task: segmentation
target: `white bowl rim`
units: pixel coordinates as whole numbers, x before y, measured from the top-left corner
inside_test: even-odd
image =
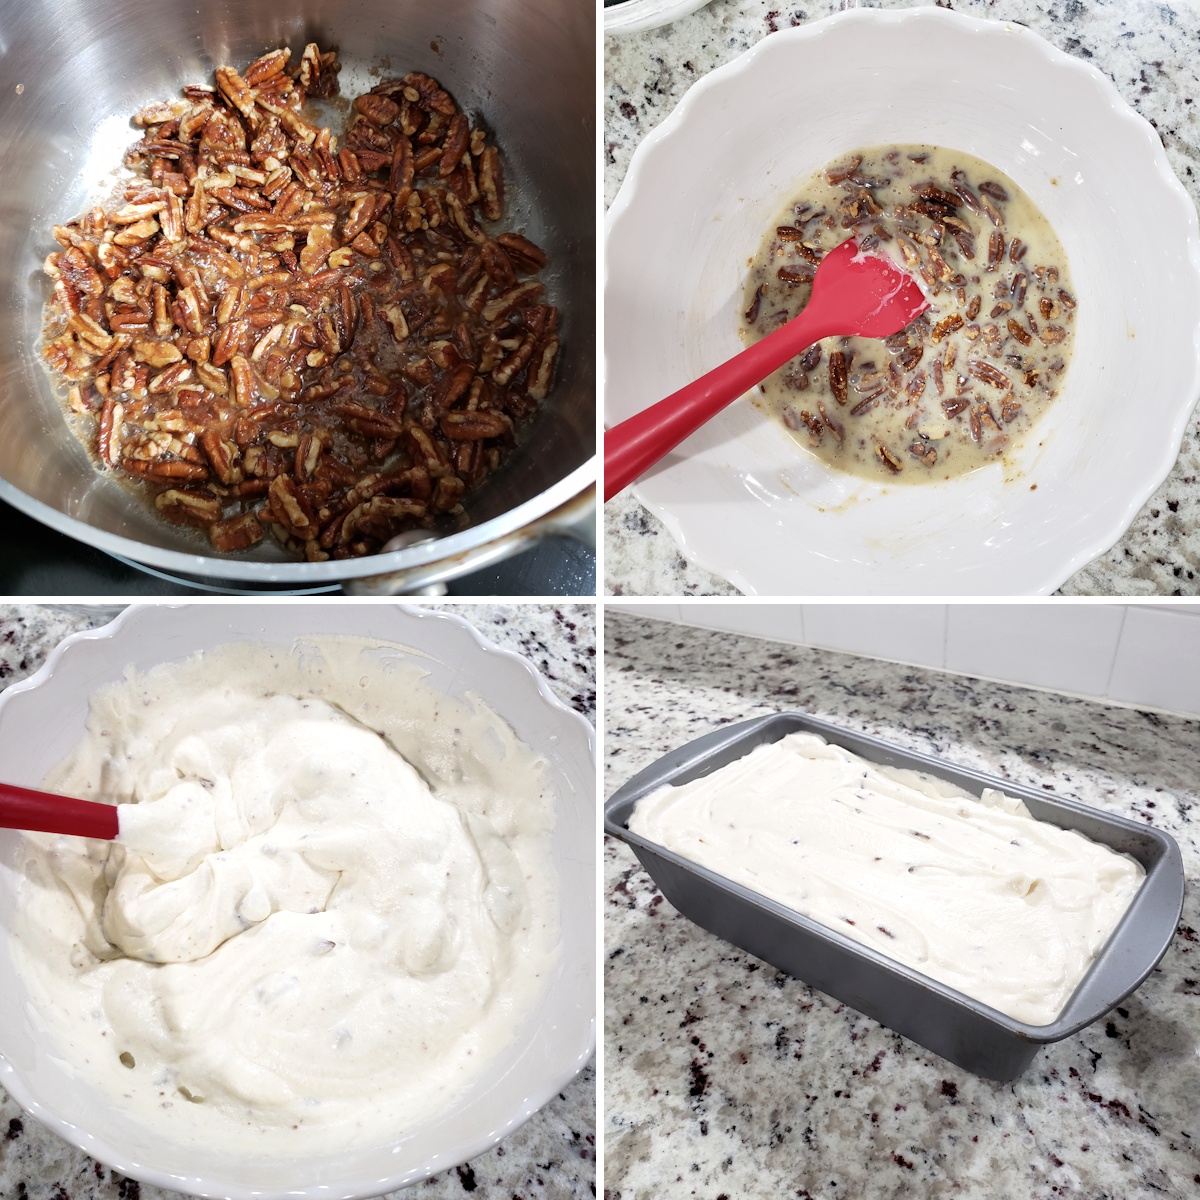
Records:
[[[291,1189],[277,1194],[300,1200],[368,1200],[445,1172],[486,1153],[522,1126],[564,1089],[594,1057],[596,1046],[596,1019],[594,1013],[573,1062],[529,1091],[524,1106],[496,1130],[455,1147],[445,1161],[392,1176],[351,1181],[341,1188],[325,1184]],[[109,1143],[90,1134],[45,1107],[31,1095],[19,1073],[0,1052],[0,1083],[23,1111],[64,1140],[124,1176],[168,1190],[227,1200],[261,1200],[273,1194],[261,1188],[221,1185],[220,1191],[196,1190],[204,1181],[141,1165]],[[399,603],[387,606],[422,620],[443,620],[465,630],[483,652],[520,663],[544,701],[564,714],[585,733],[593,762],[596,755],[596,730],[589,721],[554,695],[540,671],[523,655],[489,641],[476,627],[459,614]],[[0,709],[10,697],[39,687],[49,679],[69,645],[110,638],[128,623],[137,621],[139,612],[188,608],[188,603],[133,604],[104,625],[70,634],[57,644],[38,671],[0,692]]]
[[[617,35],[630,34],[660,27],[691,13],[708,4],[712,0],[626,0],[622,5],[605,8],[603,22],[605,35]]]
[[[894,10],[850,9],[797,26],[770,33],[730,61],[713,69],[692,85],[671,112],[637,145],[616,197],[605,216],[606,280],[607,276],[607,249],[613,230],[636,201],[642,166],[660,142],[677,135],[697,97],[749,71],[760,54],[784,41],[802,43],[822,36],[835,27],[860,23],[905,24],[941,24],[976,33],[1002,32],[1021,39],[1028,49],[1041,55],[1050,67],[1072,71],[1099,89],[1114,118],[1136,126],[1148,144],[1161,181],[1180,206],[1187,229],[1187,258],[1195,274],[1200,278],[1200,225],[1195,204],[1169,164],[1161,138],[1153,126],[1123,99],[1112,80],[1095,65],[1061,50],[1037,32],[1016,21],[981,18],[934,6]],[[1193,362],[1189,388],[1192,399],[1175,412],[1157,464],[1106,527],[1093,533],[1090,539],[1053,568],[1047,563],[1031,593],[1042,595],[1053,593],[1076,572],[1116,544],[1177,463],[1189,421],[1200,400],[1200,324],[1193,333]],[[744,574],[691,542],[678,516],[634,483],[630,492],[665,525],[684,558],[728,581],[746,595],[758,595],[758,590]],[[607,346],[603,347],[602,363],[607,361]]]

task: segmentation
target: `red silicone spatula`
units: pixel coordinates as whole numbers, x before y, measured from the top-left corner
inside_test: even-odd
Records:
[[[118,811],[116,806],[82,800],[6,784],[0,784],[0,828],[7,828],[75,835],[112,840],[119,834]]]
[[[861,253],[852,238],[825,255],[814,278],[812,295],[803,312],[780,328],[694,382],[605,432],[605,501],[617,494],[736,398],[823,337],[857,335],[882,339],[901,330],[929,306],[917,283],[892,260],[881,255]]]

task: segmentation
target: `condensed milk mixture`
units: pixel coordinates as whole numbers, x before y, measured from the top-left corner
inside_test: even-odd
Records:
[[[906,145],[866,149],[841,157],[816,174],[775,222],[750,266],[741,336],[750,345],[803,311],[811,296],[813,279],[824,254],[852,236],[864,252],[888,255],[918,279],[931,307],[901,332],[885,340],[829,337],[788,363],[755,390],[755,402],[781,422],[800,444],[840,470],[888,482],[915,483],[946,479],[1001,460],[1026,439],[1062,387],[1073,344],[1077,304],[1061,243],[1044,216],[1014,181],[976,157],[941,147]]]
[[[313,638],[289,652],[264,646],[230,646],[108,686],[93,697],[83,742],[45,784],[50,790],[121,805],[118,842],[28,834],[13,956],[51,1051],[145,1125],[177,1140],[263,1152],[302,1148],[306,1154],[390,1140],[444,1111],[493,1067],[540,1001],[558,952],[556,884],[550,857],[553,804],[543,761],[490,709],[440,696],[396,650],[348,638]]]
[[[627,825],[631,831],[1023,1022],[1041,1026],[1054,1021],[1121,919],[1145,877],[1140,864],[1072,831],[1033,819],[1022,802],[989,788],[978,798],[924,773],[879,767],[810,733],[799,732],[755,749],[743,758],[688,784],[662,787],[639,801]]]

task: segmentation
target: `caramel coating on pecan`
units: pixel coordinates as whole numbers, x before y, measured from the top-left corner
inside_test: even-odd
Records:
[[[246,550],[270,531],[292,554],[312,560],[372,553],[404,528],[466,522],[462,500],[502,462],[515,443],[515,430],[549,394],[559,345],[557,309],[543,300],[546,253],[519,231],[495,226],[504,216],[504,179],[499,151],[434,78],[416,72],[386,81],[354,100],[344,137],[307,120],[305,101],[337,94],[337,56],[310,43],[295,60],[289,48],[274,49],[244,68],[218,67],[214,87],[188,87],[182,98],[148,105],[133,117],[144,134],[126,155],[134,176],[117,201],[52,230],[61,248],[45,260],[55,288],[47,306],[43,353],[48,367],[70,389],[67,401],[101,466],[147,488],[165,519],[205,529],[219,552]]]

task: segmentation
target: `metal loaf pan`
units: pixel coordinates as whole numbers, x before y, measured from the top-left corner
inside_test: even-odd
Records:
[[[1139,986],[1164,954],[1176,929],[1182,905],[1184,876],[1179,848],[1168,834],[1151,827],[897,747],[799,713],[781,713],[724,727],[669,753],[631,779],[605,803],[605,831],[629,844],[666,898],[694,923],[850,1006],[974,1074],[1003,1082],[1018,1078],[1044,1044],[1063,1040],[1101,1017]],[[1042,1026],[1025,1024],[634,834],[625,827],[638,799],[661,786],[699,778],[795,731],[809,731],[876,764],[924,771],[977,794],[989,786],[1023,800],[1034,817],[1077,832],[1136,859],[1146,871],[1146,879],[1114,932],[1055,1022]]]

